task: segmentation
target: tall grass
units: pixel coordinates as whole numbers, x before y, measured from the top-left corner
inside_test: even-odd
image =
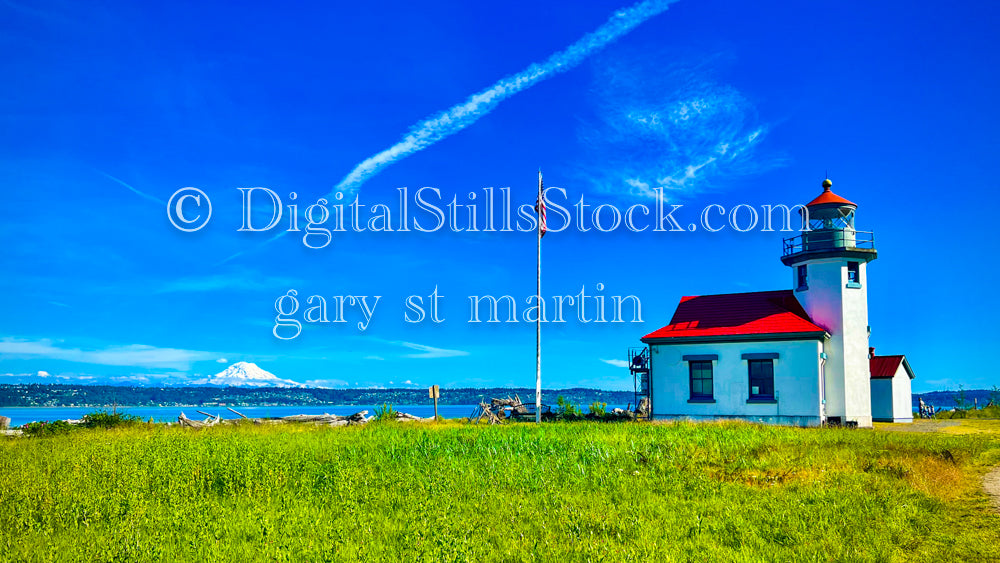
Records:
[[[382,407],[375,407],[374,420],[378,422],[383,422],[396,421],[398,417],[398,413],[391,404],[383,403]]]
[[[993,434],[959,436],[822,429],[803,430],[739,424],[605,424],[571,423],[475,427],[449,423],[437,425],[378,425],[329,429],[304,426],[217,427],[201,431],[145,426],[80,431],[62,436],[0,441],[0,553],[12,560],[382,560],[389,559],[442,561],[523,560],[789,561],[1000,560],[1000,517],[990,512],[977,480],[988,465],[1000,463],[1000,436]]]

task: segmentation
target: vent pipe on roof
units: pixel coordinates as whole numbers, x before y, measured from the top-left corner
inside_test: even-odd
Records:
[[[870,359],[874,358],[875,352],[875,347],[869,347],[869,359]]]

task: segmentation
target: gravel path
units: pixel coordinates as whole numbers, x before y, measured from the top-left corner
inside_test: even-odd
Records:
[[[943,428],[958,426],[960,423],[956,420],[921,420],[917,419],[913,423],[905,424],[888,424],[880,427],[880,429],[898,432],[936,432]]]
[[[985,476],[983,481],[983,485],[986,492],[991,497],[994,509],[1000,512],[1000,466],[998,466]]]

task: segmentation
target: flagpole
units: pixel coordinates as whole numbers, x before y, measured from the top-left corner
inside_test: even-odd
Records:
[[[536,302],[537,309],[536,322],[536,423],[541,423],[541,408],[542,410],[541,395],[541,319],[542,314],[541,289],[541,250],[542,228],[542,212],[540,211],[538,215],[537,244],[537,269]],[[539,168],[539,190],[537,202],[540,210],[544,209],[542,174]]]

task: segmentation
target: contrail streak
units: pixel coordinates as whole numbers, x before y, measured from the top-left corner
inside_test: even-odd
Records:
[[[143,192],[135,188],[129,184],[118,178],[99,170],[96,171],[109,179],[121,185],[140,196],[159,204],[166,205],[166,202]]]
[[[334,192],[341,191],[350,196],[366,181],[392,163],[426,148],[445,138],[462,130],[489,113],[502,101],[548,78],[576,67],[588,57],[629,32],[647,20],[667,10],[670,4],[677,0],[647,0],[617,12],[604,24],[593,32],[587,34],[564,50],[552,55],[542,63],[535,63],[518,73],[502,79],[486,89],[472,95],[462,103],[413,126],[410,131],[401,141],[361,162],[334,187]]]
[[[578,66],[588,57],[628,33],[647,20],[664,12],[675,0],[646,0],[615,12],[602,26],[587,34],[565,49],[552,55],[542,63],[534,63],[518,73],[504,78],[487,88],[472,95],[463,102],[414,125],[401,141],[361,162],[335,186],[331,193],[342,192],[348,199],[370,178],[392,163],[418,152],[467,127],[489,113],[502,101],[542,81]],[[244,250],[227,257],[217,264],[223,264],[248,252]],[[255,247],[259,248],[288,233],[283,231]]]

